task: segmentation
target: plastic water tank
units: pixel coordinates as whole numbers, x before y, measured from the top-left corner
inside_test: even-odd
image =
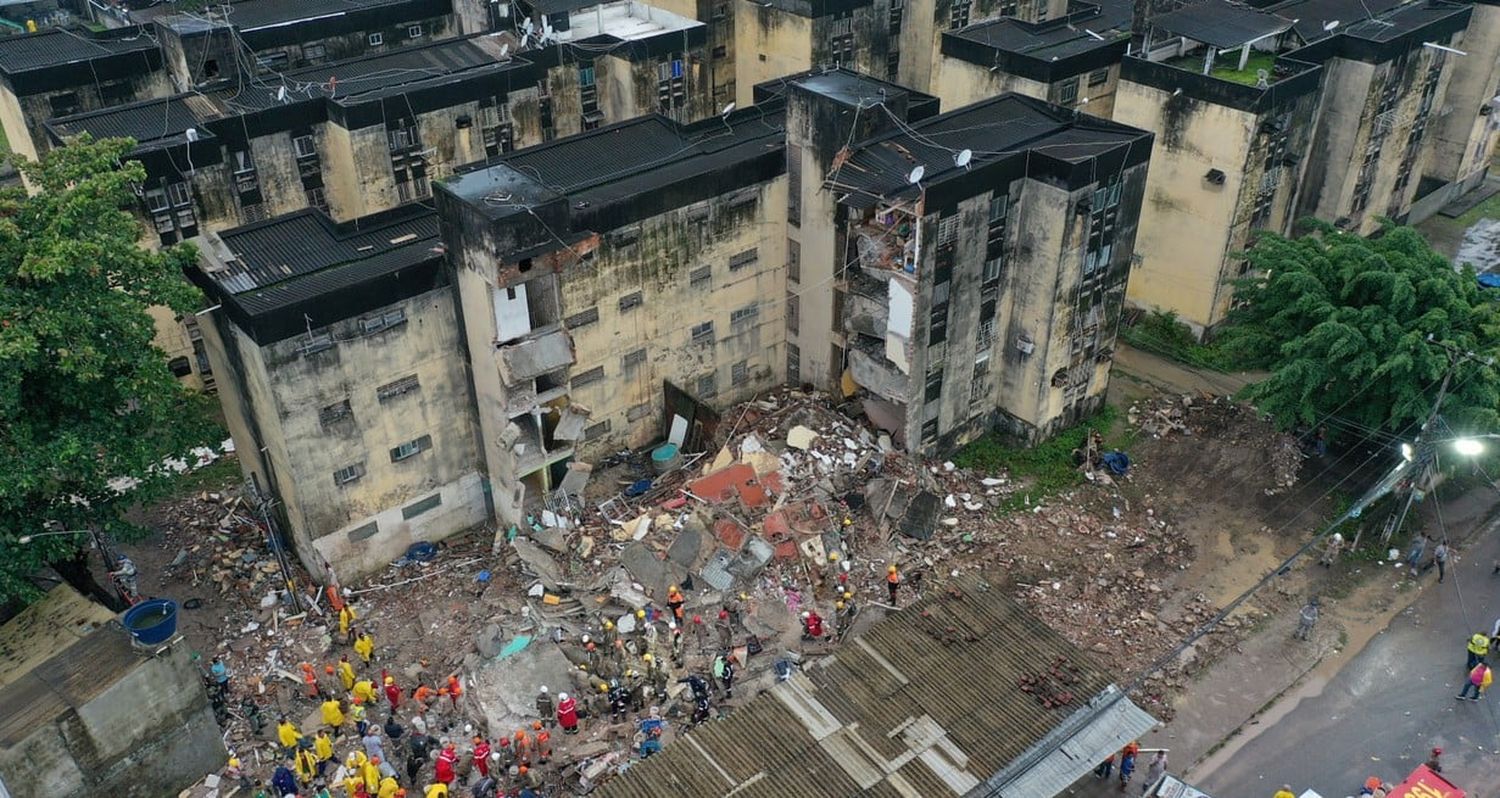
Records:
[[[122,621],[123,625],[137,641],[143,645],[157,645],[169,639],[176,633],[178,606],[176,602],[169,599],[150,599],[140,603],[125,612]]]
[[[653,470],[658,474],[664,474],[680,466],[682,462],[682,458],[679,448],[676,444],[666,443],[653,450],[651,457]]]

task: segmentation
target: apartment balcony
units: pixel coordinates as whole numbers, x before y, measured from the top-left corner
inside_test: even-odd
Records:
[[[915,229],[909,216],[892,211],[883,214],[877,213],[874,218],[850,227],[849,234],[858,254],[860,264],[864,269],[892,272],[915,273],[918,257]]]
[[[913,396],[913,382],[911,377],[886,358],[884,343],[857,335],[848,350],[849,366],[853,378],[856,383],[880,397],[901,405],[908,405]]]

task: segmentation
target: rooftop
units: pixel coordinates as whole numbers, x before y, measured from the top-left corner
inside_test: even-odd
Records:
[[[308,209],[218,233],[221,247],[217,265],[205,267],[204,272],[251,315],[317,296],[434,259],[440,251],[436,214],[420,205],[407,205],[390,211],[337,225],[320,211]]]
[[[570,30],[559,33],[559,41],[574,41],[604,35],[623,41],[633,41],[703,25],[699,22],[634,0],[618,0],[572,10],[569,16]]]
[[[850,201],[858,205],[869,205],[874,199],[913,195],[918,191],[908,178],[915,168],[922,167],[921,185],[928,187],[998,160],[1039,151],[1056,160],[1080,162],[1139,140],[1148,133],[1089,117],[1011,92],[924,120],[856,145],[852,156],[830,178],[834,188],[852,193]],[[972,152],[968,167],[957,166],[956,155],[963,150]]]
[[[1288,19],[1295,20],[1294,29],[1298,37],[1307,42],[1317,41],[1335,34],[1342,25],[1380,15],[1400,5],[1404,0],[1287,0],[1273,5],[1267,8]]]
[[[1095,50],[1128,38],[1132,12],[1131,3],[1121,0],[1098,0],[1098,2],[1081,2],[1074,5],[1076,9],[1066,17],[1039,23],[1032,23],[1009,17],[987,20],[944,35],[975,43],[996,51],[1049,62],[1068,58]]]
[[[993,785],[1013,795],[1047,798],[1092,768],[1103,757],[1151,727],[1155,722],[1126,699],[1093,702],[1094,697],[1113,692],[1103,671],[1060,636],[979,577],[968,577],[887,617],[828,657],[808,664],[803,671],[751,700],[726,719],[688,732],[658,754],[635,765],[599,788],[602,798],[645,798],[663,795],[797,796],[801,798],[904,795],[958,796]],[[1067,743],[1067,758],[1055,755]]]
[[[48,592],[46,596],[23,610],[0,628],[0,689],[29,673],[55,654],[66,649],[95,629],[112,621],[115,615],[102,605],[88,599],[67,585],[59,585]]]
[[[201,32],[224,22],[231,23],[243,32],[320,19],[344,16],[352,12],[404,4],[410,0],[245,0],[231,4],[227,17],[216,14],[174,14],[157,17],[157,22],[183,34]]]
[[[37,33],[0,37],[0,72],[10,74],[86,61],[113,55],[157,50],[157,43],[136,30],[133,35],[101,37],[89,33],[57,28]]]
[[[1292,19],[1221,0],[1207,0],[1207,2],[1192,5],[1152,18],[1151,25],[1161,32],[1176,35],[1222,49],[1239,47],[1283,32],[1293,27]]]
[[[220,116],[220,108],[207,97],[196,94],[183,94],[165,98],[142,101],[50,120],[46,124],[60,140],[87,132],[95,138],[129,137],[137,141],[139,149],[150,149],[184,143],[188,128],[195,129],[201,140],[212,137],[203,124]]]

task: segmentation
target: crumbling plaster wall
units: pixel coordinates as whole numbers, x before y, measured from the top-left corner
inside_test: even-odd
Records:
[[[1454,63],[1443,106],[1446,113],[1434,122],[1428,133],[1430,150],[1428,173],[1444,181],[1461,181],[1461,191],[1477,185],[1476,178],[1487,170],[1495,150],[1496,135],[1500,130],[1500,113],[1479,114],[1480,109],[1490,104],[1500,91],[1500,6],[1482,3],[1473,3],[1471,20],[1461,39],[1453,45],[1469,53]]]
[[[734,0],[736,102],[739,107],[747,107],[753,104],[753,89],[755,85],[775,78],[808,70],[813,66],[813,22],[810,18],[790,13],[753,0]]]

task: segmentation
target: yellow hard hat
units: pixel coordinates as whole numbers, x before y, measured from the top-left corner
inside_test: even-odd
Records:
[[[854,595],[852,591],[847,591],[843,593],[843,598],[847,600],[847,599],[851,599]]]
[[[740,600],[748,600],[748,594],[744,592],[740,592],[738,596]]]
[[[837,551],[828,553],[828,560],[834,562],[839,561],[839,555]]]
[[[842,610],[846,607],[843,601],[837,601],[835,606],[837,610]]]
[[[608,685],[604,683],[601,683],[597,686],[600,693],[608,692]]]
[[[895,564],[888,565],[888,573],[896,573],[898,569]]]
[[[645,609],[641,609],[636,611],[636,616],[639,620],[645,618],[646,614],[644,610]]]
[[[236,757],[230,757],[228,763],[229,767],[237,768],[241,766],[241,761]]]
[[[614,628],[614,624],[608,620],[603,621],[603,628],[607,630]]]
[[[648,663],[653,662],[653,656],[649,652],[642,655],[642,660]]]
[[[678,592],[679,589],[677,585],[671,585],[669,588],[669,592]]]
[[[588,669],[586,664],[581,663],[577,666],[580,671],[587,671]]]

